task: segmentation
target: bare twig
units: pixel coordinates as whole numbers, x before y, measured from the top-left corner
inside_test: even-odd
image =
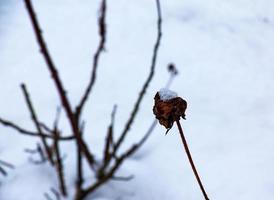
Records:
[[[149,137],[153,131],[157,124],[157,120],[155,118],[151,124],[148,129],[144,136],[142,137],[138,143],[133,145],[132,148],[136,148],[136,150],[135,151],[139,149],[146,141]],[[176,65],[170,64],[168,66],[168,71],[170,75],[169,80],[168,78],[166,85],[165,83],[165,88],[169,88],[175,77],[178,73],[178,71],[175,66]],[[103,175],[105,170],[109,164],[111,159],[117,159],[116,155],[112,154],[110,156],[109,154],[109,159],[104,159],[103,165],[102,166],[98,171],[98,172],[97,176],[101,177]],[[116,110],[114,110],[112,114],[113,118]],[[111,126],[108,128],[112,127],[108,130],[112,130],[113,123],[111,123],[112,126]],[[105,147],[105,151],[106,153],[106,149]],[[108,139],[105,140],[108,141]],[[109,131],[108,133],[110,133]],[[113,144],[113,141],[112,142]]]
[[[54,127],[57,127],[58,125],[61,113],[61,107],[58,106],[56,110],[56,114],[55,119],[53,123],[53,129],[49,127],[49,126],[42,122],[39,122],[40,126],[47,132],[49,133],[53,133],[54,129]],[[61,137],[59,135],[58,140],[60,140],[59,138]],[[55,139],[55,136],[53,136],[53,139]]]
[[[147,89],[149,84],[153,78],[157,55],[159,47],[162,34],[161,29],[161,25],[162,21],[161,16],[161,11],[160,4],[159,0],[156,0],[158,17],[157,30],[158,30],[157,39],[154,48],[152,60],[150,73],[143,87],[135,104],[132,112],[129,119],[126,124],[125,128],[117,142],[118,143],[114,143],[113,151],[112,149],[112,153],[110,156],[115,158],[115,162],[108,172],[105,172],[107,167],[110,162],[110,159],[106,160],[105,161],[103,167],[99,170],[101,170],[101,175],[100,179],[92,185],[83,191],[82,196],[83,194],[83,198],[87,195],[95,190],[108,180],[114,177],[114,175],[117,170],[126,158],[127,158],[135,152],[145,141],[148,137],[150,133],[153,129],[155,126],[153,121],[153,123],[147,134],[143,137],[139,143],[134,145],[127,151],[119,157],[115,156],[118,149],[123,141],[133,122],[139,109],[140,104]],[[109,156],[106,151],[110,139],[106,139],[105,155]],[[110,133],[110,131],[108,135],[112,135]]]
[[[140,92],[138,98],[136,102],[129,118],[120,137],[114,147],[114,152],[116,152],[121,144],[125,138],[126,134],[128,133],[135,118],[139,109],[141,102],[152,79],[153,78],[155,69],[157,56],[158,54],[158,50],[159,48],[162,35],[162,23],[161,10],[160,1],[158,0],[156,0],[157,12],[158,19],[157,22],[157,37],[153,52],[151,64],[150,71],[149,75]]]
[[[54,188],[50,188],[51,192],[55,195],[56,200],[60,200],[61,198],[59,192]]]
[[[1,160],[0,161],[0,172],[3,176],[7,176],[8,174],[6,170],[4,169],[5,167],[10,169],[14,169],[15,168],[14,165],[11,164],[5,161]]]
[[[198,173],[195,166],[189,149],[188,146],[187,142],[184,135],[183,130],[179,121],[179,120],[176,121],[180,135],[185,149],[187,155],[191,166],[198,183],[201,190],[205,199],[205,200],[209,200],[209,199],[204,188]]]
[[[50,192],[54,195],[55,198],[54,199],[49,195],[50,194],[46,192],[45,194],[44,192],[44,197],[48,200],[61,200],[60,194],[59,193],[56,189],[52,188],[50,188]]]
[[[86,102],[88,98],[95,83],[96,79],[96,74],[98,66],[99,58],[105,47],[106,35],[106,22],[105,24],[106,18],[106,11],[107,7],[106,0],[102,0],[100,11],[100,16],[98,22],[99,32],[100,38],[100,42],[97,49],[96,53],[94,54],[93,63],[93,67],[90,80],[82,98],[80,101],[79,105],[76,108],[76,116],[79,117],[80,117],[81,113]]]
[[[158,19],[157,27],[158,33],[156,42],[154,48],[150,73],[143,87],[135,104],[132,112],[129,119],[126,124],[125,128],[117,142],[118,143],[114,143],[114,148],[111,156],[115,157],[113,156],[117,153],[116,152],[120,146],[129,130],[135,118],[139,108],[140,104],[147,89],[149,84],[153,78],[156,61],[158,51],[162,34],[161,29],[161,25],[162,21],[161,16],[161,11],[160,4],[159,0],[156,0]],[[115,173],[118,169],[125,159],[132,155],[144,142],[148,136],[150,134],[146,134],[141,140],[139,143],[135,144],[128,150],[119,157],[116,157],[114,165],[113,165],[107,173],[105,172],[101,178],[96,182],[92,185],[83,191],[83,198],[95,190],[107,181],[113,177],[114,177]],[[152,130],[153,128],[156,125],[152,125]]]
[[[125,127],[122,133],[117,142],[113,142],[113,149],[110,155],[109,154],[109,159],[106,159],[101,168],[99,169],[98,173],[101,177],[103,175],[105,170],[108,166],[110,164],[111,158],[116,158],[116,154],[126,135],[129,131],[132,124],[137,114],[140,105],[144,95],[147,89],[149,84],[153,78],[156,62],[158,51],[160,44],[162,33],[162,23],[161,12],[160,1],[156,0],[157,12],[158,19],[157,22],[157,37],[153,53],[151,66],[150,71],[150,73],[145,83],[144,84],[142,89],[135,104],[132,112],[128,121],[127,122]],[[138,146],[141,146],[147,139],[156,125],[156,120],[155,122],[154,120],[149,129],[145,135],[141,140],[141,144]],[[174,78],[171,78],[171,82],[172,80]],[[173,75],[170,76],[174,77]]]
[[[83,139],[81,136],[78,125],[78,120],[75,116],[73,112],[69,101],[66,95],[66,92],[60,78],[57,70],[50,55],[45,42],[37,19],[32,5],[31,0],[24,0],[28,13],[30,17],[33,28],[42,54],[46,62],[49,71],[50,71],[52,78],[54,82],[60,98],[63,108],[64,108],[67,115],[68,120],[69,120],[72,131],[76,138],[77,145],[79,145],[80,149],[84,154],[91,168],[93,168],[92,167],[94,163],[94,158]]]
[[[4,119],[0,118],[0,124],[2,124],[3,125],[14,129],[20,133],[25,135],[30,136],[41,137],[41,135],[39,133],[27,130],[12,122]],[[58,140],[71,140],[75,138],[75,136],[59,136]],[[42,133],[43,137],[44,137],[48,139],[54,139],[53,136],[48,134]],[[39,123],[41,126],[42,127],[41,123]]]
[[[53,127],[57,127],[61,116],[61,111],[62,107],[58,106],[56,110],[56,114],[55,119],[53,125]]]
[[[113,177],[114,177],[115,173],[121,165],[125,159],[132,155],[137,149],[138,148],[137,145],[133,145],[131,148],[119,157],[116,159],[115,163],[105,175],[100,179],[92,185],[84,190],[83,189],[82,198],[86,197],[89,193],[91,193],[97,189],[103,184],[109,180]]]
[[[57,128],[58,127],[55,127],[55,131],[53,133],[56,139],[54,141],[54,146],[56,159],[55,163],[56,169],[56,171],[58,175],[60,191],[62,192],[62,195],[66,197],[67,196],[67,192],[65,180],[64,173],[63,163],[61,158],[59,144],[58,136],[59,134]]]
[[[84,181],[83,176],[83,162],[82,153],[79,148],[78,146],[77,149],[77,174],[76,187],[75,200],[82,199],[80,198],[82,194],[82,185]],[[83,122],[81,126],[81,135],[82,135],[84,131],[85,123]]]
[[[25,129],[10,121],[0,118],[0,123],[5,126],[12,128],[21,133],[27,135],[34,136],[38,136],[40,137],[37,132],[33,132]],[[51,137],[50,135],[49,137]]]
[[[117,108],[117,105],[114,105],[111,115],[111,120],[110,124],[108,128],[107,137],[106,135],[104,151],[103,160],[101,167],[97,170],[97,174],[96,175],[98,179],[99,179],[104,176],[105,170],[107,167],[112,158],[115,158],[115,155],[111,153],[113,146],[114,143],[113,138],[113,131],[115,116]]]
[[[110,179],[112,180],[119,181],[129,181],[133,179],[134,177],[134,175],[132,175],[125,177],[118,176],[114,176]]]
[[[11,164],[5,161],[1,160],[0,161],[0,165],[4,166],[8,168],[13,169],[15,168],[14,165]]]
[[[105,144],[104,153],[104,159],[103,159],[105,163],[109,158],[111,149],[110,149],[113,145],[113,132],[115,117],[116,112],[117,108],[117,105],[114,105],[113,110],[111,114],[111,120],[110,124],[108,128],[108,131]]]
[[[30,154],[34,154],[38,153],[39,154],[41,159],[38,161],[31,158],[31,157],[29,158],[32,163],[36,164],[40,164],[44,163],[47,159],[45,155],[44,154],[43,150],[38,142],[37,145],[36,149],[25,149],[25,152]]]
[[[87,159],[88,163],[93,170],[95,163],[94,158],[82,136],[83,131],[80,125],[81,114],[94,86],[96,79],[97,70],[100,56],[104,49],[106,38],[106,26],[105,22],[106,14],[106,0],[102,0],[99,19],[98,22],[100,38],[100,42],[93,58],[93,66],[89,83],[79,103],[74,110],[73,110],[62,82],[60,78],[56,67],[52,59],[48,50],[32,5],[31,0],[24,0],[41,52],[46,62],[49,71],[51,75],[58,93],[63,107],[66,113],[73,135],[72,139],[75,139],[77,147],[77,174],[76,193],[75,200],[83,200],[87,195],[95,190],[104,183],[109,180],[129,180],[133,177],[120,177],[115,176],[116,171],[127,158],[137,151],[137,150],[148,138],[155,126],[155,122],[154,121],[148,131],[139,142],[133,145],[126,151],[119,156],[117,154],[119,148],[123,142],[133,123],[137,115],[141,103],[151,81],[154,75],[157,57],[160,45],[162,34],[162,22],[160,0],[156,0],[157,12],[157,38],[154,46],[149,75],[145,81],[143,86],[135,103],[133,109],[117,142],[113,141],[113,130],[116,107],[113,109],[111,121],[109,126],[104,149],[103,163],[97,172],[97,182],[86,188],[83,188],[83,158]],[[44,139],[48,138],[54,138],[54,148],[56,159],[56,166],[60,182],[61,191],[65,196],[66,190],[64,180],[63,168],[58,145],[61,140],[60,133],[57,129],[58,117],[56,118],[53,131],[44,124],[38,121],[37,117],[34,115],[34,121],[37,127],[40,137]],[[30,135],[27,131],[13,124],[9,124],[9,126],[23,132]],[[50,137],[46,134],[42,133],[42,128],[46,132],[55,134]],[[111,162],[113,159],[115,163],[111,166],[109,166]],[[46,193],[46,198],[51,199],[51,197]],[[98,177],[99,172],[101,177]]]
[[[39,135],[40,135],[42,143],[46,152],[48,160],[49,160],[52,165],[53,163],[53,161],[49,146],[48,145],[46,139],[43,134],[40,126],[39,121],[36,114],[32,103],[28,92],[26,87],[25,84],[21,84],[21,86],[26,102],[28,107],[31,114],[31,117],[35,126],[37,130]]]
[[[0,172],[3,176],[7,176],[7,172],[5,171],[3,167],[0,166]]]

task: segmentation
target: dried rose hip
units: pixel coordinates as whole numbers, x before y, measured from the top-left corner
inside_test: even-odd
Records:
[[[162,89],[158,92],[157,92],[154,98],[155,102],[153,109],[153,112],[156,117],[161,125],[165,126],[165,128],[170,129],[173,125],[174,122],[180,119],[181,116],[184,120],[185,118],[185,113],[187,106],[187,102],[183,99],[181,97],[177,97],[177,94],[174,92],[166,89]]]

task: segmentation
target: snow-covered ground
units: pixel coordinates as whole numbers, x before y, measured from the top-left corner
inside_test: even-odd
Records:
[[[180,72],[171,88],[188,101],[187,120],[183,122],[183,127],[197,167],[210,198],[214,200],[274,200],[274,194],[274,103],[274,36],[274,1],[268,0],[162,0],[163,24],[163,38],[155,76],[142,105],[141,111],[126,142],[129,145],[144,134],[154,117],[152,113],[153,98],[157,90],[163,87],[168,77],[165,65],[174,61]],[[156,9],[154,0],[109,0],[107,16],[107,51],[101,57],[96,85],[84,114],[86,121],[86,139],[99,157],[113,104],[118,104],[115,132],[117,136],[121,131],[139,91],[149,72],[152,50],[156,37]],[[25,8],[21,0],[0,0],[0,116],[17,122],[26,127],[33,128],[19,85],[22,82],[26,82],[41,120],[51,123],[59,101],[36,42]],[[134,174],[135,178],[128,182],[111,182],[96,192],[90,199],[140,200],[194,200],[203,199],[186,157],[179,135],[175,127],[165,136],[165,129],[158,125],[150,139],[140,151],[124,164],[119,173],[123,175]],[[51,53],[59,69],[72,103],[77,103],[90,76],[92,56],[98,44],[97,21],[99,2],[86,0],[78,1],[72,0],[33,1],[46,39]],[[22,136],[11,130],[0,126],[0,158],[12,162],[16,167],[7,178],[0,177],[0,200],[32,200],[43,199],[43,193],[56,183],[55,173],[44,166],[30,165],[23,148],[34,147],[36,140],[30,137]],[[68,166],[72,156],[71,144],[66,144]],[[66,172],[69,187],[73,187],[72,175],[69,168]],[[65,133],[70,129],[62,120],[61,125]]]

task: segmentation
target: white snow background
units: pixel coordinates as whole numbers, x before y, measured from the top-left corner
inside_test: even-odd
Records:
[[[274,0],[162,0],[163,26],[163,37],[160,49],[155,76],[143,102],[139,115],[126,141],[125,146],[130,145],[144,134],[154,117],[152,113],[153,98],[158,89],[163,87],[168,77],[166,67],[169,62],[174,62],[180,73],[171,88],[188,101],[187,118],[182,124],[195,162],[209,197],[213,200],[274,200],[274,194],[274,65]],[[118,104],[115,133],[120,133],[149,71],[153,47],[156,37],[156,9],[154,0],[109,0],[107,14],[107,35],[106,52],[102,54],[99,64],[97,81],[88,103],[83,117],[86,121],[86,139],[98,157],[100,154],[113,105]],[[27,128],[33,128],[19,85],[22,81],[26,83],[40,119],[52,123],[59,100],[51,79],[39,50],[26,10],[21,0],[0,0],[0,116],[14,121]],[[158,125],[150,139],[137,154],[125,162],[119,172],[120,176],[134,174],[135,178],[128,182],[110,182],[92,195],[89,199],[130,200],[198,200],[203,198],[187,159],[177,130],[174,126],[166,137],[164,127]],[[71,100],[74,104],[78,102],[90,75],[92,58],[98,43],[98,31],[97,22],[99,1],[52,0],[42,1],[33,1],[46,40],[52,56],[58,68]],[[17,169],[9,171],[8,178],[0,177],[0,200],[44,200],[43,193],[48,192],[50,187],[56,186],[56,175],[47,165],[31,165],[23,148],[34,147],[37,140],[31,137],[23,136],[10,129],[0,126],[0,158],[13,163]],[[63,147],[67,153],[66,164],[68,168],[66,174],[69,188],[73,188],[73,170],[74,144],[66,143]],[[65,133],[70,130],[62,116],[61,126]]]

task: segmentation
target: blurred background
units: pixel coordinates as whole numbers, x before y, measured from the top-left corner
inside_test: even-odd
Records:
[[[144,134],[154,119],[152,111],[154,94],[164,86],[169,76],[166,67],[172,61],[180,71],[170,88],[188,101],[187,120],[182,123],[193,157],[210,199],[217,200],[270,200],[274,199],[274,137],[273,133],[274,125],[274,64],[274,1],[264,0],[162,0],[163,34],[154,78],[141,105],[141,109],[124,146],[130,145]],[[106,49],[99,62],[97,81],[82,118],[86,119],[86,138],[92,150],[100,157],[105,135],[113,105],[118,104],[115,131],[116,136],[120,134],[141,88],[149,73],[153,46],[156,39],[156,8],[154,0],[109,0],[107,11],[107,34]],[[0,116],[13,121],[29,129],[33,128],[19,85],[23,82],[27,84],[40,119],[50,124],[54,119],[56,108],[60,103],[53,84],[38,46],[23,2],[19,0],[0,0]],[[125,163],[119,171],[122,175],[135,175],[134,179],[128,182],[111,182],[99,189],[91,199],[148,200],[197,200],[203,198],[192,172],[179,137],[178,130],[174,127],[166,137],[164,128],[158,124],[151,137],[141,150]],[[73,104],[78,102],[90,77],[93,56],[99,41],[97,22],[100,1],[48,0],[33,2],[46,42]],[[30,163],[24,149],[35,147],[37,140],[31,137],[23,136],[10,129],[0,126],[0,159],[8,161],[15,165],[16,169],[10,171],[8,177],[0,177],[0,200],[32,200],[43,199],[43,193],[56,183],[55,174],[45,165],[36,166]],[[72,166],[71,155],[73,144],[66,143],[63,148],[67,150],[67,166]],[[73,187],[72,170],[71,167],[65,171],[69,187]],[[62,114],[61,126],[64,133],[70,130]]]

